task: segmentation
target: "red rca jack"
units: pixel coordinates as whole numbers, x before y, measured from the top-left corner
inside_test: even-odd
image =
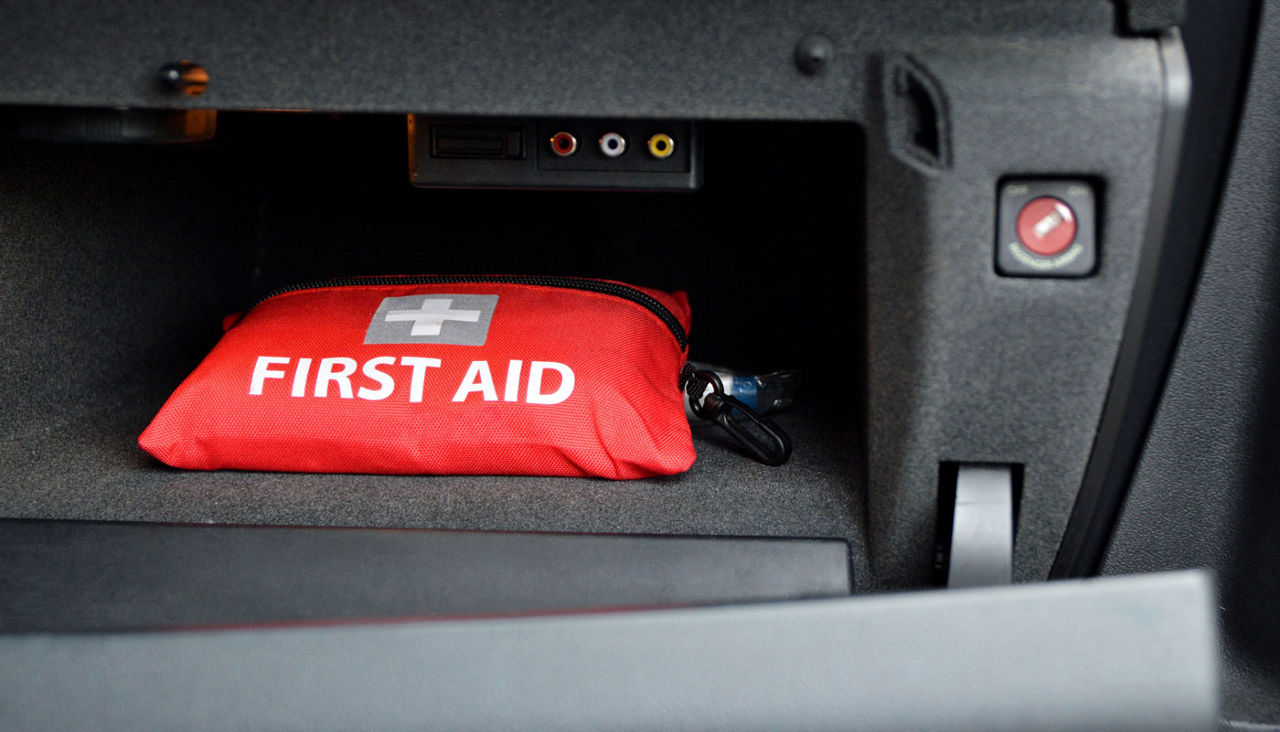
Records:
[[[625,151],[627,146],[627,142],[624,136],[615,132],[608,132],[599,139],[599,144],[600,150],[606,157],[615,158],[621,156]]]
[[[566,131],[559,131],[550,138],[551,149],[557,156],[566,157],[573,155],[577,150],[578,146],[578,142],[575,136]]]
[[[675,141],[671,136],[664,133],[658,133],[648,139],[647,145],[650,155],[657,159],[664,159],[669,157],[674,153],[675,147]]]

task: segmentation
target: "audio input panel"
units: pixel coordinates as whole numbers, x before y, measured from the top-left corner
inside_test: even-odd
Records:
[[[699,125],[686,120],[567,117],[534,119],[492,118],[435,118],[410,116],[411,178],[420,187],[459,187],[648,190],[696,190],[701,186],[702,162]]]
[[[576,171],[602,175],[615,174],[621,188],[624,176],[646,174],[689,175],[700,165],[696,127],[693,123],[658,120],[638,120],[554,118],[539,122],[537,137],[544,141],[536,157],[537,169],[544,171]]]

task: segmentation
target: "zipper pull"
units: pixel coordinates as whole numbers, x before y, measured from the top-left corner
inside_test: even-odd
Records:
[[[772,422],[733,396],[726,394],[720,377],[712,370],[700,370],[687,362],[682,369],[680,377],[680,387],[688,396],[688,400],[693,413],[701,419],[716,423],[739,442],[754,458],[767,465],[778,466],[786,464],[791,452],[791,443],[786,433]]]

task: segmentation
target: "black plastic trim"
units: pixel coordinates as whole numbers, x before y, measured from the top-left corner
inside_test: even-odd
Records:
[[[1200,128],[1194,126],[1183,144],[1189,113],[1190,72],[1180,31],[1173,29],[1159,38],[1167,99],[1157,172],[1143,252],[1123,339],[1089,462],[1049,578],[1095,576],[1115,526],[1168,373],[1220,196],[1228,152],[1234,145],[1235,128],[1243,98],[1243,83],[1233,90],[1203,91],[1196,99],[1196,113],[1220,115],[1225,96],[1232,110],[1230,127],[1220,147],[1207,151],[1217,163],[1209,196],[1202,178],[1186,174],[1206,152]],[[1258,9],[1255,5],[1242,11],[1250,13],[1241,79],[1247,78]]]
[[[150,633],[23,635],[0,636],[0,726],[7,730],[227,729],[378,730],[462,729],[657,730],[760,729],[1207,730],[1216,726],[1218,695],[1213,589],[1207,574],[1191,572],[1061,583],[745,606],[528,618]]]
[[[378,529],[25,520],[0,520],[0,635],[31,632],[93,632],[245,624],[554,612],[598,608],[756,602],[847,596],[852,588],[849,544],[843,540]]]

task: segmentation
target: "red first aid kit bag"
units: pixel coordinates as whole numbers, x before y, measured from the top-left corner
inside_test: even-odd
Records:
[[[499,474],[633,478],[680,473],[696,458],[679,388],[691,318],[687,297],[610,281],[565,277],[487,275],[371,277],[310,284],[269,295],[232,322],[214,349],[178,388],[139,438],[140,447],[166,464],[181,468],[396,474]]]

